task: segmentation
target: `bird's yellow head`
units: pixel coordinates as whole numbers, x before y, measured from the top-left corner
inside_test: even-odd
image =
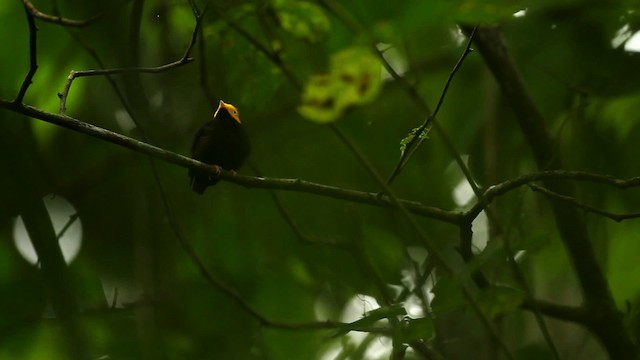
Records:
[[[236,107],[230,104],[226,103],[221,100],[217,109],[215,113],[214,112],[214,117],[215,119],[218,115],[220,111],[226,111],[229,115],[232,118],[240,124],[241,124],[241,119],[240,121],[239,113]]]

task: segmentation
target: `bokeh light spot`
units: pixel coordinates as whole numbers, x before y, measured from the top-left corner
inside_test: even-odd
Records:
[[[77,255],[81,247],[82,239],[82,228],[81,221],[75,208],[65,199],[56,195],[51,194],[45,196],[43,200],[53,225],[55,231],[58,236],[59,243],[65,260],[67,264],[73,261]],[[14,221],[13,236],[14,244],[21,255],[29,262],[34,265],[38,263],[38,258],[21,216]]]

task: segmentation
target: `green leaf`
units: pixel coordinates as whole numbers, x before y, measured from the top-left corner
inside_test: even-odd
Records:
[[[402,304],[396,304],[394,305],[382,307],[366,312],[365,318],[379,320],[392,317],[406,315],[406,310]]]
[[[524,299],[524,294],[521,290],[506,286],[501,285],[497,285],[486,289],[481,290],[477,298],[478,305],[488,317],[493,318],[516,310],[522,303]]]
[[[377,58],[369,50],[359,47],[345,49],[331,56],[330,72],[312,76],[306,85],[302,97],[302,103],[298,110],[300,114],[312,121],[323,123],[332,122],[341,116],[346,109],[352,106],[364,104],[373,100],[378,94],[381,86],[380,71],[380,64]]]
[[[360,319],[349,324],[349,327],[356,327],[354,326],[363,327],[370,326],[374,324],[378,321],[383,319],[387,319],[391,317],[394,317],[406,315],[406,311],[402,304],[396,304],[395,305],[382,307],[372,310],[366,313],[364,317]]]
[[[383,228],[375,226],[363,226],[363,232],[364,240],[362,245],[363,254],[371,265],[375,270],[380,278],[388,282],[392,282],[397,281],[398,275],[406,261],[405,254],[403,251],[402,242],[396,235]]]
[[[404,155],[407,146],[416,135],[416,134],[420,128],[421,127],[417,127],[413,129],[412,129],[408,135],[401,140],[400,144],[400,148],[401,156]],[[431,126],[429,126],[420,134],[419,138],[422,139],[428,139],[429,137],[428,135],[431,129]]]
[[[434,297],[431,303],[432,308],[436,315],[440,313],[445,313],[464,308],[466,301],[460,288],[460,284],[454,279],[450,277],[441,277],[436,283],[432,290]]]
[[[434,332],[434,326],[432,318],[425,318],[413,319],[406,317],[399,325],[394,335],[394,340],[400,343],[408,343],[413,341],[424,340],[431,338]]]
[[[323,38],[330,29],[330,22],[321,7],[310,2],[303,1],[277,0],[274,5],[274,7],[280,21],[282,28],[297,37],[312,42],[316,42]]]

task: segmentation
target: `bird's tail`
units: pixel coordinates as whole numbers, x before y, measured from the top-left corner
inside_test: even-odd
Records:
[[[206,188],[215,184],[220,180],[218,179],[212,179],[205,173],[201,173],[190,171],[189,174],[191,181],[190,180],[192,190],[201,196],[205,192]]]

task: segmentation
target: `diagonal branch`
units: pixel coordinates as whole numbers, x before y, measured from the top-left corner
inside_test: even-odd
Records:
[[[396,166],[386,182],[390,185],[395,178],[403,169],[406,164],[417,149],[424,139],[422,136],[428,130],[429,124],[430,126],[439,112],[454,76],[460,68],[465,59],[473,50],[471,46],[477,27],[476,25],[471,33],[464,51],[450,73],[446,82],[435,109],[425,120],[423,124],[415,131],[411,139],[406,145],[404,150]],[[394,79],[395,80],[400,77],[391,67],[387,61],[382,61],[387,69],[391,68],[390,74],[395,74]],[[377,51],[380,58],[385,60],[381,51]],[[412,91],[411,93],[418,97],[417,92]]]
[[[216,166],[203,163],[184,156],[123,135],[79,120],[65,115],[50,113],[28,105],[15,104],[10,101],[0,99],[0,107],[82,133],[162,160],[166,162],[208,173],[239,185],[251,188],[277,189],[281,190],[301,192],[377,206],[384,207],[393,207],[393,201],[388,197],[377,198],[375,193],[357,191],[295,179],[284,179],[244,176],[227,171]],[[415,201],[399,200],[410,212],[454,224],[461,220],[462,214],[458,212],[445,210],[425,205]]]
[[[32,83],[32,80],[36,72],[38,67],[37,62],[37,29],[33,15],[29,11],[25,5],[25,10],[27,17],[29,28],[29,46],[30,68],[22,84],[18,94],[13,102],[17,104],[22,104],[25,95],[29,87]]]

